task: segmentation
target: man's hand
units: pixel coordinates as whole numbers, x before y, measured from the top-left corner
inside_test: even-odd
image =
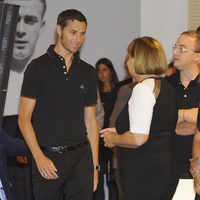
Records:
[[[56,179],[58,178],[57,171],[57,170],[54,164],[48,157],[44,156],[41,157],[36,160],[35,159],[37,167],[41,175],[46,179]]]

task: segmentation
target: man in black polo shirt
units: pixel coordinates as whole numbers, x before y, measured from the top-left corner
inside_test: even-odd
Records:
[[[174,87],[177,92],[178,98],[178,103],[179,115],[178,122],[176,128],[177,138],[178,158],[179,178],[184,179],[191,179],[192,177],[190,173],[190,164],[189,160],[192,156],[192,146],[197,116],[197,112],[200,99],[199,71],[200,53],[200,34],[195,31],[186,31],[179,36],[175,45],[173,48],[173,61],[176,68],[176,73],[166,78]]]
[[[97,97],[96,75],[93,67],[83,61],[79,58],[78,51],[82,44],[85,36],[87,25],[87,21],[84,15],[79,11],[71,9],[61,12],[58,17],[56,30],[58,35],[58,39],[56,44],[49,47],[46,54],[32,61],[27,68],[24,78],[21,95],[19,113],[19,125],[22,133],[32,153],[34,159],[33,166],[33,180],[34,194],[37,200],[58,200],[63,192],[66,199],[80,200],[88,200],[92,199],[92,191],[96,190],[98,179],[98,135],[95,109]]]

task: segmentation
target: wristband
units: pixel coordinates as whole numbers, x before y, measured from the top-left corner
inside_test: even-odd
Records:
[[[100,165],[96,165],[95,167],[94,165],[94,170],[100,171]]]

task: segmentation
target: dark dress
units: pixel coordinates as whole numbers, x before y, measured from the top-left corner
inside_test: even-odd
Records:
[[[154,106],[150,130],[149,138],[147,142],[141,146],[135,149],[125,148],[119,148],[119,163],[121,170],[122,189],[124,197],[124,200],[171,200],[176,188],[177,176],[177,171],[176,167],[177,165],[174,142],[175,129],[177,118],[177,113],[176,94],[173,88],[163,79],[161,79],[161,87],[159,95]],[[129,126],[128,105],[127,105],[120,114],[117,120],[116,125],[117,132],[121,134],[129,130]]]

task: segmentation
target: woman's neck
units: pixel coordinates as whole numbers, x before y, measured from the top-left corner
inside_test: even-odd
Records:
[[[107,82],[105,82],[104,84],[103,82],[102,92],[111,92],[112,88],[111,83]]]
[[[146,79],[151,78],[161,78],[165,76],[165,74],[155,75],[156,74],[152,74],[148,75],[138,75],[137,80],[139,82],[140,82]]]

